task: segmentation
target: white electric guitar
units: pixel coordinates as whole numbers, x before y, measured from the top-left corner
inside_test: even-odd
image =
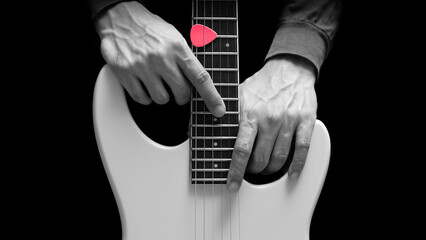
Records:
[[[286,174],[277,180],[266,184],[253,184],[244,180],[239,191],[231,194],[226,187],[226,178],[238,129],[239,114],[238,93],[239,74],[238,61],[238,27],[237,0],[230,1],[193,2],[193,23],[207,26],[218,32],[217,39],[206,46],[194,49],[194,53],[211,75],[216,87],[226,103],[227,113],[221,118],[216,118],[208,112],[203,101],[194,90],[191,101],[190,139],[174,147],[163,146],[149,139],[138,127],[132,118],[127,105],[123,89],[109,67],[105,66],[101,71],[97,80],[94,95],[94,123],[97,142],[104,166],[118,205],[122,226],[123,240],[259,240],[309,240],[309,231],[311,218],[325,179],[329,163],[330,151],[330,140],[325,126],[318,120],[315,125],[306,164],[299,178],[295,181],[291,181]]]

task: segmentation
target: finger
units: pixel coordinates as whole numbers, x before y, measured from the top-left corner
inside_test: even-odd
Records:
[[[164,80],[168,85],[172,91],[176,102],[177,104],[182,105],[186,104],[189,101],[190,97],[190,87],[187,81],[176,64],[168,64],[168,71],[163,71],[161,75]]]
[[[308,121],[304,121],[299,124],[296,130],[295,149],[294,155],[288,171],[288,175],[289,175],[291,179],[295,180],[299,177],[303,168],[305,164],[309,149],[312,132],[313,130],[314,122]]]
[[[267,124],[267,125],[259,128],[259,131],[256,137],[256,141],[253,152],[249,160],[247,170],[248,172],[256,174],[264,170],[268,165],[273,147],[276,140],[277,135],[279,128],[273,125]]]
[[[268,165],[262,173],[268,174],[276,172],[280,170],[284,165],[287,160],[290,150],[294,131],[294,127],[291,125],[287,124],[283,124],[279,132],[275,143],[272,152],[270,160]]]
[[[139,68],[138,71],[138,75],[139,77],[142,81],[149,93],[151,98],[155,103],[160,104],[164,104],[168,102],[169,100],[169,96],[159,75],[147,68],[143,69]]]
[[[225,114],[226,108],[224,103],[220,95],[216,89],[210,76],[198,60],[190,50],[189,47],[185,53],[186,57],[178,59],[178,64],[181,69],[185,75],[197,90],[200,95],[204,100],[208,108],[215,116],[220,117]]]
[[[107,64],[111,66],[115,66],[116,65],[117,53],[118,55],[117,50],[115,45],[111,39],[107,37],[103,37],[101,43],[101,53],[103,57]]]
[[[257,127],[256,123],[247,121],[241,121],[240,125],[232,156],[230,167],[228,174],[227,184],[228,188],[232,192],[236,192],[240,188],[242,180],[243,180],[244,174],[252,149],[257,132]]]
[[[140,81],[132,74],[126,72],[126,71],[115,68],[113,68],[113,70],[115,74],[120,81],[122,85],[127,91],[134,101],[135,101],[144,105],[149,105],[152,101],[151,99],[142,87]]]

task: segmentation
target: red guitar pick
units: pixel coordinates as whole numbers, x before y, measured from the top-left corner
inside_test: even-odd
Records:
[[[213,30],[207,27],[200,24],[194,24],[192,28],[190,33],[190,37],[193,45],[196,47],[201,47],[206,45],[213,41],[217,36],[217,33]]]

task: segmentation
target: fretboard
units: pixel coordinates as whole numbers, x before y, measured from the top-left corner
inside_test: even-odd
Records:
[[[192,20],[193,25],[200,24],[208,27],[214,30],[218,35],[214,41],[202,47],[193,47],[194,53],[210,75],[216,88],[224,100],[226,107],[226,113],[222,118],[217,118],[209,112],[203,100],[193,87],[192,91],[191,108],[191,126],[190,130],[191,148],[191,167],[192,173],[191,178],[193,184],[225,184],[232,156],[232,152],[238,131],[239,115],[238,86],[239,82],[238,21],[238,12],[237,0],[214,0],[212,1],[194,0],[192,6],[193,15]]]

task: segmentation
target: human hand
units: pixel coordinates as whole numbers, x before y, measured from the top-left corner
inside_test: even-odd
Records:
[[[316,118],[317,102],[314,86],[315,80],[315,73],[314,66],[307,60],[301,57],[293,55],[279,55],[267,61],[262,69],[248,79],[239,87],[241,108],[239,132],[235,144],[227,182],[229,190],[233,192],[238,191],[244,176],[244,172],[270,174],[280,170],[287,160],[293,136],[295,138],[295,152],[288,173],[291,179],[297,179],[301,172],[305,163],[309,147],[311,136]]]
[[[97,19],[96,28],[101,40],[101,52],[106,62],[111,68],[131,97],[136,101],[142,104],[149,104],[153,101],[159,104],[165,104],[170,100],[162,80],[169,86],[177,103],[183,105],[189,101],[191,92],[187,79],[193,84],[205,102],[209,110],[217,117],[224,115],[225,111],[225,105],[214,85],[210,76],[192,52],[182,35],[172,26],[156,15],[151,13],[141,4],[137,2],[123,2],[114,6]],[[144,90],[141,84],[145,86],[149,94]]]

